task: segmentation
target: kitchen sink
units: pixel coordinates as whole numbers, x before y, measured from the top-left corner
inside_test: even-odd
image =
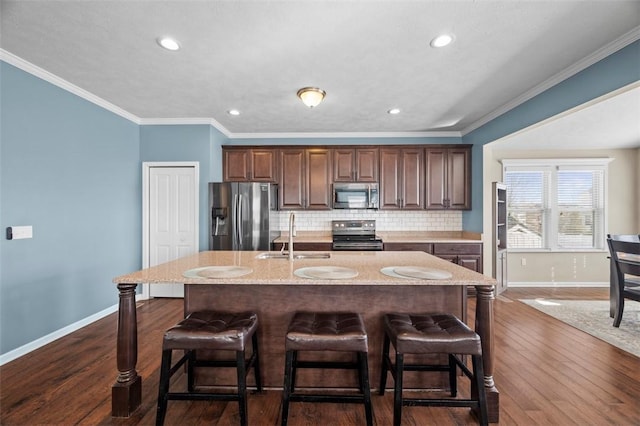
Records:
[[[294,259],[326,259],[330,258],[330,252],[305,252],[303,253],[294,253]],[[262,252],[255,257],[258,259],[288,259],[289,257],[288,252]]]

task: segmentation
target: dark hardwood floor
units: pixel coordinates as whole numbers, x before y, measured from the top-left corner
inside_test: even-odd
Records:
[[[497,298],[495,305],[495,342],[496,358],[495,381],[500,392],[500,425],[640,425],[640,359],[558,321],[518,301],[522,298],[546,297],[584,299],[608,299],[608,291],[604,289],[510,289]],[[113,314],[103,319],[5,365],[0,368],[0,425],[154,425],[162,333],[182,316],[182,299],[156,299],[138,303],[139,347],[138,372],[143,378],[143,400],[141,406],[130,419],[111,418],[111,387],[116,376],[115,339],[117,316]],[[236,402],[170,402],[166,425],[234,425],[238,422]],[[290,425],[364,425],[364,413],[360,406],[341,404],[295,404],[291,406]],[[467,409],[404,407],[403,425],[453,425],[476,424]],[[249,396],[249,421],[251,425],[279,425],[280,391],[271,390]],[[373,395],[375,421],[377,425],[390,425],[392,421],[392,393],[387,393],[384,397]],[[469,389],[466,380],[461,379],[461,389]],[[474,302],[470,299],[470,317],[473,317]],[[373,385],[377,385],[377,378],[372,378]]]

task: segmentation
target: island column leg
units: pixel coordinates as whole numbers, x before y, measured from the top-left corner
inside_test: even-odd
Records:
[[[488,419],[490,423],[498,423],[499,419],[499,393],[495,385],[493,376],[495,356],[494,351],[494,329],[493,302],[495,298],[495,290],[493,286],[476,286],[476,304],[475,329],[481,339],[483,354],[483,359],[484,381],[488,407]]]
[[[116,381],[112,387],[112,417],[128,417],[141,405],[141,378],[136,372],[137,354],[137,321],[135,299],[135,291],[138,284],[118,284],[119,296],[119,308],[117,336],[117,368],[119,372]]]

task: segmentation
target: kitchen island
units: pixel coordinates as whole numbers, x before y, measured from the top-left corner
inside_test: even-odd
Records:
[[[495,280],[423,252],[331,252],[329,258],[307,258],[292,260],[277,258],[261,259],[258,252],[238,251],[207,251],[133,273],[114,278],[120,293],[117,351],[118,376],[112,388],[112,414],[117,417],[128,417],[141,404],[141,378],[136,371],[137,355],[137,331],[135,301],[135,287],[141,283],[185,283],[185,314],[201,309],[240,310],[250,309],[258,314],[263,383],[268,388],[282,388],[284,361],[284,338],[287,326],[295,311],[302,310],[325,311],[353,311],[362,313],[369,338],[369,363],[373,385],[379,380],[382,339],[382,314],[390,311],[411,312],[449,312],[464,319],[466,315],[466,287],[476,287],[476,308],[475,329],[481,337],[484,354],[485,386],[489,403],[490,422],[498,421],[498,393],[493,380],[494,363],[493,346],[493,305]],[[339,387],[352,385],[351,379],[340,373],[319,376],[314,372],[298,378],[301,386],[322,379],[325,386]],[[410,266],[434,269],[451,277],[426,279],[387,273],[390,269]],[[441,388],[447,379],[427,375],[426,379],[415,377],[414,387]],[[308,275],[303,272],[315,267],[330,268],[346,268],[356,274]],[[214,266],[233,275],[240,270],[244,275],[231,277],[207,278],[206,268]],[[203,384],[224,384],[225,376],[199,377]]]

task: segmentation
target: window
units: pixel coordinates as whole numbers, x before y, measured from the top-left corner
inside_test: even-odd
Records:
[[[605,232],[605,187],[608,159],[561,159],[557,160],[503,160],[503,179],[507,187],[507,232],[509,249],[565,251],[582,250],[604,250]]]

